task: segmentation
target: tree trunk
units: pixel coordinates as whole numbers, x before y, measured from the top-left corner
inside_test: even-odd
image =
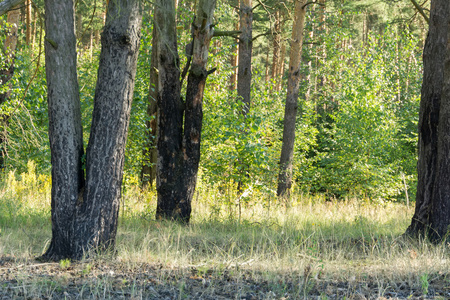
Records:
[[[26,43],[29,47],[31,45],[32,27],[31,29],[32,20],[31,15],[32,17],[31,10],[32,12],[31,0],[26,0],[26,5],[25,9],[26,15]]]
[[[99,66],[97,83],[94,100],[94,108],[89,143],[86,156],[86,183],[83,198],[77,202],[77,219],[75,231],[75,249],[77,256],[90,249],[100,250],[107,249],[114,246],[117,229],[123,175],[124,155],[134,88],[140,39],[141,17],[140,0],[114,0],[108,5],[106,23],[101,37],[102,47]]]
[[[214,33],[214,23],[213,16],[216,3],[216,0],[202,0],[199,4],[196,17],[194,21],[194,38],[192,62],[188,78],[186,94],[186,101],[185,118],[183,142],[183,185],[181,186],[184,197],[180,199],[180,203],[179,207],[182,212],[182,220],[188,223],[191,211],[191,204],[196,185],[199,161],[200,161],[200,150],[202,123],[203,114],[202,105],[203,95],[207,77],[209,73],[206,69],[207,65],[209,45]]]
[[[299,85],[301,77],[301,55],[303,39],[303,34],[305,18],[305,10],[303,7],[305,4],[305,0],[297,0],[295,3],[295,12],[291,43],[290,61],[289,66],[288,85],[285,112],[282,148],[280,160],[280,171],[278,181],[277,195],[282,198],[289,197],[292,182],[293,160],[295,133],[295,127],[298,104]]]
[[[434,240],[439,241],[445,238],[450,224],[450,173],[448,153],[450,149],[449,125],[448,120],[450,116],[450,55],[449,42],[450,2],[446,0],[432,0],[429,30],[423,53],[424,71],[419,118],[418,167],[418,181],[415,212],[411,224],[407,230],[407,234],[414,235],[422,235],[427,234]]]
[[[237,45],[233,44],[230,58],[230,62],[232,70],[232,73],[230,77],[230,84],[229,89],[232,91],[236,89],[237,77],[238,57],[238,49]],[[235,30],[238,31],[239,29],[239,22],[236,22],[235,26]]]
[[[147,112],[147,116],[148,120],[146,122],[147,136],[143,151],[143,164],[141,172],[141,179],[142,187],[152,186],[153,183],[156,178],[157,150],[156,146],[157,136],[157,106],[158,84],[157,59],[157,52],[158,42],[157,33],[158,31],[156,22],[154,22],[152,33],[152,49],[150,65],[150,71],[149,90]]]
[[[278,73],[276,77],[276,91],[280,91],[281,89],[283,77],[285,69],[285,63],[284,63],[286,55],[286,47],[285,43],[282,38],[280,41],[281,45],[280,57],[278,65]]]
[[[238,69],[238,78],[237,89],[238,95],[245,106],[243,110],[244,115],[248,114],[250,108],[251,100],[250,96],[251,88],[252,71],[251,67],[252,55],[252,21],[253,17],[252,6],[252,0],[240,0],[240,28],[241,32],[239,40]]]
[[[159,72],[158,117],[158,147],[157,182],[158,200],[156,214],[156,219],[168,219],[188,223],[190,219],[192,197],[195,189],[200,151],[202,116],[202,98],[207,75],[206,66],[208,54],[209,44],[213,34],[213,14],[216,0],[201,0],[193,26],[193,34],[192,61],[187,84],[185,120],[183,133],[183,116],[184,106],[180,98],[180,81],[179,62],[176,45],[175,11],[172,3],[165,1],[159,0],[156,6],[156,22],[159,26],[158,68]]]
[[[49,115],[49,134],[52,159],[52,240],[49,248],[42,258],[49,260],[59,260],[64,258],[79,259],[90,250],[103,250],[113,246],[115,241],[121,188],[125,144],[133,92],[140,33],[140,12],[139,1],[119,0],[108,6],[107,20],[102,37],[102,47],[95,98],[90,140],[86,157],[86,183],[83,172],[83,145],[80,106],[76,68],[76,41],[74,29],[74,14],[72,1],[48,0],[44,3],[46,7],[46,68],[48,91]]]
[[[275,23],[273,37],[273,52],[272,61],[271,74],[271,78],[272,80],[276,80],[277,76],[279,73],[279,64],[281,44],[281,31],[280,12],[278,9],[275,13]]]
[[[21,7],[18,5],[22,3],[26,0],[5,0],[1,2],[0,3],[0,16],[8,12],[9,11],[15,9],[13,8],[17,6]]]
[[[75,205],[84,185],[84,176],[82,167],[83,145],[80,104],[76,66],[76,41],[74,29],[73,1],[51,0],[45,0],[45,18],[46,36],[45,48],[46,72],[48,95],[49,133],[52,169],[51,213],[52,225],[52,239],[49,247],[43,257],[47,259],[57,260],[74,256],[74,225]]]
[[[180,153],[182,149],[182,137],[184,105],[181,99],[180,70],[179,68],[180,62],[177,50],[176,13],[174,1],[157,0],[155,7],[155,23],[158,24],[158,36],[159,42],[156,50],[158,59],[158,95],[157,99],[158,121],[158,131],[157,150],[158,154],[156,187],[158,195],[157,202],[156,219],[174,219],[179,216],[177,195],[175,193],[180,182],[179,181],[181,169]]]

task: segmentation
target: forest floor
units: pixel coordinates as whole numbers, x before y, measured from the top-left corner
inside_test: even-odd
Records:
[[[40,263],[32,261],[21,261],[4,255],[0,260],[0,299],[248,299],[414,299],[450,299],[450,274],[428,274],[429,278],[411,284],[407,279],[384,278],[377,273],[347,280],[329,278],[307,274],[311,269],[306,268],[304,274],[269,274],[263,271],[256,271],[248,267],[234,267],[223,270],[198,268],[194,267],[176,268],[159,264],[144,263],[132,266],[126,263],[116,263],[109,261],[85,261],[64,266],[60,263]]]
[[[418,241],[402,236],[411,220],[413,208],[399,203],[373,203],[361,201],[329,201],[307,198],[299,199],[287,209],[281,205],[269,204],[262,201],[248,202],[239,215],[237,206],[221,206],[197,199],[191,224],[187,226],[166,222],[153,221],[154,200],[145,201],[137,198],[129,201],[121,213],[115,254],[96,255],[77,262],[66,261],[43,263],[34,260],[46,250],[50,239],[51,227],[48,210],[39,212],[39,204],[32,208],[7,214],[0,218],[0,300],[7,299],[450,299],[450,244],[434,245],[422,240]],[[0,198],[0,204],[12,211],[17,202],[8,206]]]

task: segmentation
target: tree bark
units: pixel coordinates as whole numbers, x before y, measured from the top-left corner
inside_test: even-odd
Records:
[[[156,214],[157,219],[177,220],[183,223],[188,223],[190,219],[192,198],[194,193],[200,156],[200,148],[202,121],[202,98],[207,75],[206,66],[210,41],[213,35],[213,16],[216,0],[201,0],[198,5],[196,17],[193,26],[192,64],[189,73],[187,86],[184,131],[183,130],[183,117],[184,105],[181,100],[179,63],[176,45],[175,11],[173,4],[166,1],[158,0],[156,13],[156,23],[160,26],[158,36],[160,40],[158,51],[159,88],[158,99],[158,149],[157,182],[158,199]]]
[[[229,89],[232,91],[236,89],[237,77],[238,57],[238,49],[237,45],[233,44],[230,58],[230,62],[232,70],[232,72],[230,78],[230,84]],[[239,32],[239,22],[236,22],[235,26],[235,30]]]
[[[141,172],[141,179],[142,187],[152,186],[152,185],[156,178],[157,150],[156,144],[157,140],[157,106],[158,84],[157,59],[157,50],[158,44],[157,31],[158,33],[156,21],[155,23],[154,21],[152,37],[152,51],[150,65],[150,71],[149,90],[147,112],[147,116],[148,120],[146,122],[147,136],[143,151],[143,164]]]
[[[293,158],[295,137],[295,126],[298,107],[298,103],[299,85],[301,77],[301,54],[302,48],[305,17],[305,10],[303,7],[305,3],[305,0],[296,0],[295,5],[294,25],[292,33],[288,81],[285,111],[283,134],[282,148],[280,160],[280,169],[278,181],[277,195],[282,198],[289,197],[290,191],[292,184]]]
[[[186,105],[183,144],[183,177],[182,194],[185,195],[180,201],[179,207],[182,213],[182,221],[189,222],[191,210],[191,204],[197,181],[198,167],[200,159],[200,151],[201,135],[203,114],[202,103],[206,81],[208,75],[207,66],[208,55],[210,42],[214,33],[214,23],[213,16],[216,4],[216,0],[204,0],[200,1],[193,27],[194,27],[193,57],[188,79],[186,94]]]
[[[42,260],[80,259],[91,250],[99,251],[112,247],[115,241],[122,177],[125,144],[133,92],[139,42],[141,16],[139,1],[119,0],[108,6],[107,20],[102,37],[102,47],[94,105],[90,139],[86,157],[86,183],[84,179],[83,150],[80,104],[76,68],[76,40],[74,28],[73,1],[53,0],[46,0],[46,44],[45,42],[49,114],[49,132],[52,166],[52,241]]]
[[[83,198],[78,200],[76,215],[77,220],[74,234],[76,256],[90,249],[103,250],[114,247],[117,228],[123,175],[124,155],[134,89],[136,71],[140,40],[141,16],[140,0],[118,0],[109,2],[106,22],[101,39],[102,45],[95,96],[90,138],[86,153],[86,182]]]
[[[278,9],[275,14],[275,22],[273,38],[273,52],[272,61],[271,74],[271,78],[272,80],[276,80],[279,73],[278,69],[279,65],[280,51],[281,47],[281,31],[280,12]]]
[[[78,198],[81,194],[84,184],[84,177],[82,165],[83,146],[80,103],[76,67],[76,41],[74,29],[73,10],[73,2],[62,0],[45,0],[45,19],[46,35],[45,50],[46,72],[48,95],[49,133],[52,169],[51,213],[52,225],[52,239],[49,247],[43,257],[47,259],[57,260],[73,256],[75,254],[73,245],[75,205]]]
[[[251,67],[252,55],[252,22],[253,18],[252,5],[252,0],[240,0],[240,28],[241,32],[239,40],[238,69],[238,76],[237,91],[240,98],[244,105],[243,114],[247,115],[249,111],[251,102],[251,87],[252,71]]]
[[[449,38],[450,30],[449,26],[450,18],[450,3],[446,0],[433,0],[431,3],[430,26],[423,53],[424,71],[419,118],[418,167],[418,181],[415,212],[410,226],[405,233],[416,236],[428,234],[432,239],[438,241],[445,238],[450,224],[450,188],[449,183],[450,175],[449,170],[450,162],[447,156],[450,149],[449,128],[448,119],[450,115],[450,71],[449,67],[450,59]]]
[[[184,105],[181,99],[180,70],[179,67],[180,62],[177,50],[176,13],[174,2],[170,1],[158,0],[155,6],[155,22],[157,26],[159,42],[157,47],[158,67],[158,95],[157,99],[158,111],[158,133],[157,150],[158,154],[156,187],[158,195],[157,202],[156,219],[175,219],[179,214],[177,206],[179,200],[175,194],[179,181],[181,169],[180,153],[182,149],[182,134]]]
[[[0,16],[6,13],[11,10],[15,7],[24,2],[26,0],[5,0],[1,2],[0,3]]]

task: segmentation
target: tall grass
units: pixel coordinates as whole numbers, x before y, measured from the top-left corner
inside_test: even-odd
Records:
[[[425,287],[434,279],[444,277],[444,286],[450,287],[448,275],[450,265],[449,244],[434,245],[424,241],[414,241],[402,236],[410,222],[414,209],[401,203],[373,203],[367,200],[349,199],[342,201],[328,201],[323,198],[306,195],[295,195],[288,204],[281,204],[273,197],[255,192],[252,196],[239,204],[239,198],[216,189],[209,190],[203,186],[199,191],[193,204],[192,223],[187,226],[169,222],[158,222],[154,220],[156,194],[153,190],[141,191],[135,183],[129,183],[124,190],[116,249],[117,253],[113,260],[107,259],[112,264],[120,264],[130,270],[134,270],[143,264],[161,265],[166,269],[177,270],[183,274],[191,274],[193,269],[200,276],[212,273],[219,277],[225,273],[236,278],[250,274],[256,280],[272,283],[282,290],[283,282],[297,281],[297,290],[305,292],[310,284],[324,281],[361,282],[376,282],[380,289],[407,282],[408,286]],[[5,179],[0,192],[0,257],[11,257],[19,262],[28,261],[41,254],[49,243],[51,231],[50,214],[50,177],[35,174],[34,165],[30,162],[28,172],[18,175],[11,171]]]

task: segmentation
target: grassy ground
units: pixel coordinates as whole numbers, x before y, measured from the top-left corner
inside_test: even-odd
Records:
[[[79,262],[39,263],[33,259],[43,253],[50,240],[49,189],[48,178],[36,178],[29,183],[19,182],[10,178],[7,186],[0,191],[0,299],[268,299],[450,299],[450,251],[448,244],[433,245],[423,241],[413,241],[401,236],[409,224],[414,209],[401,204],[388,203],[376,204],[357,200],[339,201],[326,201],[322,199],[298,196],[293,199],[290,208],[270,201],[262,195],[255,195],[242,206],[240,217],[238,206],[232,198],[201,190],[194,204],[193,219],[189,226],[153,221],[155,196],[153,192],[141,193],[132,189],[126,191],[120,222],[115,255],[105,254]]]

